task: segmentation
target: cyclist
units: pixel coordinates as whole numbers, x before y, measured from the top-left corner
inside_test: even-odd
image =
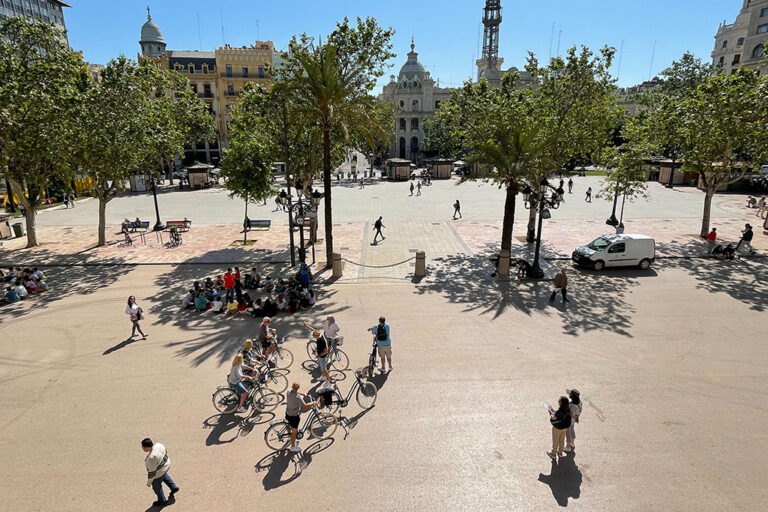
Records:
[[[318,405],[315,401],[308,403],[304,403],[305,394],[297,392],[300,386],[299,382],[293,382],[291,391],[287,393],[286,404],[286,414],[285,418],[289,425],[291,434],[291,438],[290,442],[291,446],[290,450],[293,452],[300,452],[301,448],[299,447],[296,439],[299,427],[300,413],[305,409]]]
[[[243,413],[248,410],[243,405],[248,394],[247,390],[243,383],[244,380],[255,382],[254,378],[243,374],[244,369],[252,372],[254,371],[252,367],[245,366],[243,363],[243,354],[237,354],[233,360],[231,369],[228,378],[228,384],[239,396],[240,400],[237,413]]]
[[[378,368],[382,373],[386,371],[385,368],[386,367],[385,360],[389,362],[389,371],[393,371],[390,331],[390,325],[386,322],[385,317],[379,317],[379,323],[368,329],[368,331],[373,332],[375,338],[379,356],[381,359],[381,368]]]
[[[275,340],[276,330],[268,328],[271,322],[271,317],[264,317],[259,332],[259,341],[261,344],[263,356],[269,356],[277,347]]]
[[[311,331],[316,344],[317,361],[321,371],[320,382],[325,381],[323,388],[330,388],[332,383],[327,367],[327,359],[330,349],[330,344],[326,336],[319,331],[313,328],[305,321],[303,325]],[[329,321],[333,319],[333,317],[329,317]],[[335,325],[335,322],[331,322]]]

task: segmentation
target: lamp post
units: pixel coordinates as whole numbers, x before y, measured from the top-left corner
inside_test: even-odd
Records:
[[[544,214],[548,212],[547,207],[558,208],[561,200],[559,193],[554,194],[550,199],[545,196],[550,187],[548,181],[545,177],[539,184],[538,190],[534,192],[529,186],[524,191],[524,200],[528,196],[526,200],[527,208],[535,208],[538,201],[539,214],[534,260],[529,276],[536,279],[544,278],[544,273],[540,266],[539,260],[540,256],[541,236]]]
[[[164,227],[160,219],[157,195],[156,177],[151,173],[150,177],[155,209],[156,213],[156,223],[153,228],[153,231],[163,231]]]
[[[307,215],[317,212],[319,201],[319,197],[315,199],[314,195],[307,201],[301,197],[298,198],[297,202],[293,203],[288,206],[289,219],[293,216],[293,225],[299,227],[299,257],[300,263],[304,263],[306,258],[306,253],[304,233],[304,228],[306,224]],[[313,265],[315,262],[315,256],[313,236],[310,232],[310,241],[312,244],[312,249]],[[294,260],[292,256],[292,264]]]

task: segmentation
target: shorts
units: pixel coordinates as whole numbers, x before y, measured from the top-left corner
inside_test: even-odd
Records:
[[[262,349],[264,350],[268,349],[271,345],[271,340],[265,340],[260,342],[261,344]]]
[[[392,356],[392,352],[391,345],[386,345],[388,346],[378,346],[378,354],[380,358],[387,357],[387,358],[391,358]]]
[[[230,386],[238,395],[239,396],[243,394],[243,393],[247,393],[247,389],[246,388],[242,382],[239,382],[234,386],[230,384]]]
[[[298,416],[299,415],[295,416],[286,415],[285,418],[291,428],[298,429],[299,427],[300,417]]]
[[[319,366],[322,372],[327,372],[327,355],[322,357],[318,357],[317,360]]]

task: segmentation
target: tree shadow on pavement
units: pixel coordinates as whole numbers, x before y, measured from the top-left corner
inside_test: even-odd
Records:
[[[212,416],[203,421],[203,429],[211,429],[206,441],[206,446],[210,446],[230,443],[235,441],[237,438],[247,436],[253,429],[257,425],[267,423],[275,418],[275,414],[271,412],[261,412],[263,413],[251,415],[245,418],[238,416],[233,413],[221,414]],[[238,429],[225,438],[224,435],[236,429]]]
[[[301,476],[302,472],[311,464],[314,456],[330,447],[334,442],[333,438],[320,440],[310,445],[301,452],[292,452],[288,450],[281,450],[273,452],[267,455],[258,462],[255,467],[256,472],[266,472],[262,482],[265,491],[267,491],[281,487],[294,481]]]
[[[582,481],[582,474],[575,462],[575,453],[572,453],[566,457],[560,458],[557,462],[553,460],[552,462],[550,475],[539,474],[538,480],[549,486],[555,499],[560,506],[567,507],[569,498],[576,499],[580,498],[580,489]]]
[[[13,304],[0,306],[0,323],[9,322],[29,314],[37,315],[44,314],[42,310],[63,299],[79,295],[89,295],[111,285],[121,277],[131,272],[136,267],[125,263],[125,259],[121,257],[102,257],[84,252],[73,255],[60,256],[44,248],[39,248],[32,250],[19,250],[4,256],[2,267],[6,268],[11,265],[32,268],[36,266],[44,272],[49,290],[41,293],[31,294],[26,298]],[[71,307],[85,307],[103,301],[95,299],[90,301],[81,301]],[[2,282],[2,293],[4,294],[8,283]],[[41,263],[50,261],[61,262],[61,265]]]
[[[755,311],[765,311],[768,307],[768,261],[764,259],[752,259],[746,257],[738,260],[718,260],[714,259],[692,260],[681,260],[677,264],[695,278],[697,288],[705,290],[711,293],[724,293],[745,304]]]
[[[166,346],[176,349],[179,356],[190,357],[192,366],[199,366],[210,358],[216,358],[220,364],[229,363],[247,338],[257,338],[261,319],[246,312],[234,317],[213,314],[209,311],[199,312],[193,309],[182,309],[181,304],[184,297],[195,281],[202,281],[206,278],[224,274],[229,264],[180,264],[172,267],[170,271],[158,276],[155,283],[161,289],[156,295],[147,299],[151,306],[149,310],[151,322],[178,327],[182,338]],[[318,318],[323,318],[329,314],[338,314],[348,306],[338,306],[333,300],[336,290],[326,290],[322,285],[312,284],[318,300],[310,309],[304,309],[294,314],[280,312],[272,317],[272,327],[287,339],[285,347],[293,353],[296,360],[306,351],[304,345],[306,330],[302,324],[304,320],[316,323]],[[292,275],[297,271],[284,264],[252,263],[247,261],[239,265],[242,273],[254,268],[263,276],[269,274],[274,278]],[[246,290],[253,300],[270,296],[274,300],[276,293],[268,294],[260,288],[256,290]]]

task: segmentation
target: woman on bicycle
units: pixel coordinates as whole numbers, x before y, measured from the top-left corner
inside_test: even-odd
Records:
[[[228,385],[239,395],[240,401],[236,413],[243,413],[248,410],[243,406],[248,393],[243,381],[248,381],[255,382],[254,378],[243,374],[244,370],[252,372],[254,371],[252,367],[245,366],[243,363],[244,359],[242,354],[237,354],[234,358],[230,372],[228,376]]]

